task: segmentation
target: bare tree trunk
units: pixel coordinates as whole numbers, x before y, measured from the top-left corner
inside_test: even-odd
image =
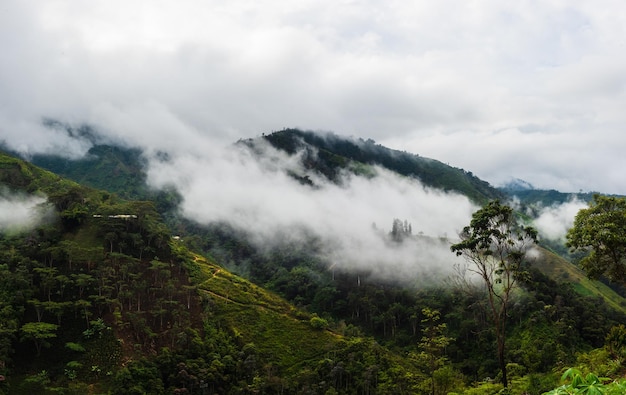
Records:
[[[500,368],[502,376],[502,383],[505,389],[508,387],[507,369],[505,355],[505,340],[503,334],[498,334],[498,356]]]

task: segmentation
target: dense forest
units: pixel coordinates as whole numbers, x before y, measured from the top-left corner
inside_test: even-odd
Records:
[[[75,160],[43,156],[31,158],[32,164],[9,154],[0,154],[0,196],[10,201],[39,196],[35,225],[0,230],[0,393],[133,394],[540,394],[550,391],[575,391],[577,386],[619,393],[626,351],[626,300],[604,284],[614,285],[619,279],[596,274],[601,281],[591,281],[576,263],[583,255],[559,256],[555,247],[539,241],[537,258],[520,260],[505,313],[506,367],[499,358],[498,337],[485,286],[464,286],[460,272],[441,284],[421,274],[402,282],[382,279],[365,270],[341,270],[320,253],[320,238],[311,232],[304,241],[277,236],[284,241],[267,248],[251,242],[250,232],[220,221],[204,226],[176,214],[181,197],[175,190],[152,191],[147,186],[140,151],[96,144],[85,159]],[[340,170],[371,178],[371,165],[382,166],[406,177],[415,177],[431,187],[462,193],[486,208],[499,199],[505,202],[508,191],[496,189],[467,171],[412,154],[390,150],[373,142],[287,129],[261,137],[286,153],[306,152],[300,157],[308,169],[340,184]],[[391,247],[423,241],[427,236],[414,233],[408,221],[389,217],[390,231],[380,235]],[[300,182],[310,183],[307,174],[288,174]],[[238,142],[254,152],[257,139]],[[448,246],[449,239],[428,240]]]

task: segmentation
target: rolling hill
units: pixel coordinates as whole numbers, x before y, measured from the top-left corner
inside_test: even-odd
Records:
[[[176,214],[181,197],[176,190],[154,191],[147,187],[145,163],[137,149],[94,144],[85,158],[76,160],[44,155],[31,157],[31,163],[7,154],[0,154],[0,198],[38,196],[46,200],[40,206],[55,214],[28,228],[0,232],[0,323],[3,339],[0,343],[0,371],[7,379],[0,387],[0,392],[10,387],[12,393],[202,393],[429,393],[431,383],[458,393],[483,384],[483,378],[497,374],[489,322],[480,312],[480,293],[468,294],[424,276],[420,282],[406,283],[376,277],[368,270],[333,270],[333,262],[318,253],[321,238],[309,233],[304,243],[276,233],[283,242],[267,246],[251,242],[252,235],[224,221],[202,225]],[[514,385],[530,389],[532,374],[547,378],[546,391],[554,382],[551,372],[559,364],[574,363],[577,349],[601,347],[610,328],[626,319],[626,301],[603,283],[588,280],[574,264],[543,248],[509,313],[517,318],[511,332],[512,363],[521,367]],[[468,172],[431,159],[382,147],[374,142],[291,129],[236,143],[256,155],[263,155],[258,145],[267,143],[302,162],[303,173],[284,168],[286,175],[314,188],[318,176],[340,185],[345,172],[355,177],[374,178],[376,166],[410,179],[418,179],[429,188],[461,194],[478,203],[507,198],[509,191],[496,189]],[[394,219],[402,234],[376,230],[392,251],[410,243],[447,244],[446,238],[411,234],[409,223]],[[444,350],[430,345],[445,334],[454,340]],[[445,326],[433,321],[426,308],[436,310]],[[526,196],[530,205],[543,195],[536,191]],[[561,193],[546,192],[549,199],[561,199]]]
[[[2,249],[2,281],[0,289],[2,344],[0,356],[3,378],[1,390],[11,387],[11,393],[53,393],[64,388],[71,393],[154,393],[205,388],[218,392],[253,390],[300,391],[303,387],[315,389],[389,387],[416,385],[412,376],[419,374],[413,365],[371,340],[360,336],[347,337],[329,329],[326,320],[296,308],[280,297],[233,274],[205,257],[189,252],[178,238],[172,238],[150,202],[123,200],[110,193],[81,186],[16,158],[0,153],[0,181],[8,193],[47,195],[58,216],[31,229],[0,234]],[[370,380],[363,374],[375,364],[377,372],[387,372],[384,380]],[[329,377],[330,371],[339,365],[342,370],[342,377]]]
[[[552,190],[537,190],[528,185],[523,188],[506,187],[498,189],[481,180],[468,171],[451,167],[436,160],[405,152],[390,149],[368,140],[341,137],[332,133],[319,133],[294,129],[286,129],[254,139],[238,141],[253,150],[259,139],[266,140],[276,148],[292,155],[301,152],[305,152],[301,159],[307,169],[316,172],[338,183],[340,171],[348,171],[362,177],[371,177],[373,173],[367,167],[377,165],[407,177],[417,178],[425,185],[446,191],[454,191],[465,195],[477,202],[483,203],[489,200],[516,197],[526,207],[548,206],[566,202],[574,197],[587,202],[592,198],[592,193],[571,194]],[[158,211],[163,215],[174,209],[181,198],[173,190],[155,191],[146,186],[145,161],[137,148],[127,148],[105,145],[93,145],[85,158],[74,160],[52,155],[34,155],[31,159],[32,163],[67,178],[92,187],[115,193],[124,198],[155,200]],[[183,232],[187,229],[196,229],[196,225],[177,219],[169,222],[170,227]],[[310,182],[306,174],[289,174],[304,182]],[[564,259],[554,263],[559,267],[572,265]],[[553,275],[558,272],[545,265],[546,273]],[[580,282],[580,276],[575,276],[576,281]],[[593,289],[585,292],[596,293]]]

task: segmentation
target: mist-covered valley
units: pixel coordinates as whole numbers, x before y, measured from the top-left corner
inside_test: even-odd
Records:
[[[245,236],[248,241],[261,250],[271,250],[273,246],[304,245],[314,238],[318,246],[314,254],[336,270],[363,271],[388,280],[412,281],[427,273],[444,281],[459,262],[448,250],[480,204],[490,198],[502,199],[527,213],[544,238],[561,243],[578,209],[586,206],[586,201],[578,200],[575,193],[564,203],[538,202],[524,208],[516,195],[509,196],[486,184],[489,189],[472,194],[459,189],[452,178],[444,189],[439,183],[425,184],[420,178],[437,179],[438,168],[430,173],[409,162],[413,160],[431,162],[465,175],[466,170],[450,168],[437,161],[406,152],[387,149],[372,141],[340,136],[329,132],[300,132],[288,130],[272,134],[289,136],[290,142],[282,147],[264,136],[227,143],[196,135],[190,142],[184,134],[175,145],[170,141],[125,139],[121,133],[47,120],[45,124],[50,133],[59,134],[69,150],[51,152],[48,146],[33,146],[24,151],[5,142],[7,148],[52,169],[71,167],[71,162],[86,163],[111,160],[100,147],[110,146],[130,153],[124,166],[131,172],[119,174],[143,185],[143,195],[162,190],[175,191],[178,197],[173,214],[198,225],[226,224]],[[326,145],[349,145],[350,149],[363,152],[380,149],[400,162],[408,161],[409,172],[399,172],[373,160],[364,163],[344,157],[342,164],[333,164],[331,159],[319,156],[320,147],[305,141],[301,135],[312,135],[327,141]],[[394,219],[411,224],[410,238],[404,242],[390,242]],[[94,168],[85,167],[83,171],[96,172],[111,170],[99,164]],[[62,166],[49,163],[51,157],[65,162]],[[324,154],[329,151],[321,144]],[[130,193],[122,189],[114,192]]]
[[[625,103],[624,5],[614,1],[471,2],[281,1],[150,1],[3,0],[0,9],[0,328],[0,394],[117,394],[534,395],[587,392],[626,393],[626,262]]]
[[[482,378],[499,374],[496,361],[484,356],[495,351],[480,276],[458,277],[470,273],[465,258],[450,251],[477,212],[489,202],[500,201],[513,208],[518,222],[539,230],[539,246],[528,252],[524,275],[512,296],[508,312],[519,319],[509,334],[510,360],[545,381],[533,383],[525,373],[512,373],[516,388],[547,390],[557,382],[550,372],[562,359],[574,363],[573,342],[601,348],[605,332],[625,315],[622,298],[603,283],[590,283],[570,261],[564,238],[578,211],[588,205],[590,194],[496,188],[471,173],[413,153],[389,149],[375,142],[331,133],[288,129],[225,143],[203,138],[177,144],[127,141],[96,128],[47,121],[47,127],[73,141],[74,153],[24,150],[5,141],[2,149],[29,162],[5,155],[2,161],[0,210],[5,258],[6,289],[15,289],[22,280],[34,284],[26,297],[5,297],[5,318],[12,323],[3,350],[7,376],[18,373],[29,380],[11,378],[16,388],[50,391],[53,385],[33,381],[53,351],[66,361],[45,375],[60,388],[95,382],[115,393],[123,393],[130,377],[147,393],[200,386],[200,376],[216,392],[239,393],[245,389],[277,390],[351,393],[376,389],[382,393],[397,393],[399,387],[415,393],[429,393],[430,386],[466,391],[482,386]],[[429,351],[441,356],[436,369],[448,372],[444,379],[429,379],[423,356],[426,332],[436,327],[447,347]],[[62,351],[64,343],[86,345],[115,358],[104,360],[89,351],[81,356]],[[176,375],[163,359],[166,354],[185,365],[190,377]],[[148,364],[155,364],[157,388],[138,376]],[[319,347],[329,349],[322,357],[330,371],[301,360],[303,355],[316,362]],[[564,320],[577,329],[564,341],[563,330],[550,330]],[[226,354],[233,362],[217,368],[218,376],[205,372]],[[95,329],[109,333],[99,346],[86,334]],[[393,366],[413,378],[384,378],[391,370],[380,366]],[[107,380],[85,368],[90,362],[107,369]],[[194,337],[199,349],[181,346],[178,339]],[[356,379],[374,368],[378,382]],[[57,332],[70,322],[80,331]],[[335,375],[341,368],[354,373],[342,379]],[[601,331],[585,329],[591,319]],[[274,367],[269,377],[262,376],[269,363]],[[315,339],[312,345],[302,345],[301,338]],[[118,367],[129,362],[135,371]],[[282,318],[267,315],[284,310]],[[307,364],[302,370],[292,368],[293,364]],[[55,173],[77,181],[56,179]],[[29,356],[18,358],[12,349]],[[326,334],[342,337],[338,343]],[[446,326],[434,326],[440,318]],[[568,283],[584,289],[582,294]]]

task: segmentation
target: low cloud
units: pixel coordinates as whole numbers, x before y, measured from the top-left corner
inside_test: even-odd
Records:
[[[535,226],[542,236],[554,241],[565,241],[565,237],[567,232],[573,225],[575,217],[579,210],[588,207],[587,203],[577,199],[573,199],[562,204],[554,205],[540,209],[539,214],[534,221]]]
[[[25,196],[18,194],[10,194],[0,190],[0,232],[23,231],[34,227],[40,223],[46,216],[46,210],[41,206],[47,200],[43,197],[37,196]]]
[[[438,270],[446,272],[458,258],[449,252],[449,244],[440,240],[448,237],[455,239],[457,234],[470,220],[476,208],[466,197],[426,187],[417,180],[399,176],[380,167],[373,167],[374,178],[358,177],[348,173],[343,174],[340,184],[331,183],[323,177],[302,167],[298,155],[290,156],[267,145],[255,147],[264,153],[260,156],[254,155],[247,149],[235,146],[225,149],[216,149],[208,144],[202,156],[176,156],[167,161],[152,161],[149,172],[149,182],[158,187],[173,185],[183,194],[182,214],[200,223],[206,224],[216,221],[224,221],[251,234],[257,246],[271,245],[286,234],[292,239],[304,238],[311,232],[322,240],[324,247],[322,253],[335,267],[344,270],[367,270],[384,277],[398,279]],[[410,221],[414,235],[421,234],[402,243],[390,243],[387,238],[394,218]],[[302,185],[288,173],[308,176],[315,186]]]
[[[626,193],[623,179],[626,112],[622,111],[626,100],[626,52],[620,50],[624,34],[623,5],[616,2],[504,2],[498,1],[417,3],[368,1],[258,2],[243,0],[219,3],[196,0],[152,3],[115,0],[69,1],[3,0],[0,15],[0,44],[4,52],[0,66],[0,139],[22,153],[61,152],[74,158],[89,148],[39,124],[42,117],[93,124],[128,143],[149,147],[160,144],[183,148],[205,137],[229,141],[287,127],[318,129],[375,139],[381,144],[431,157],[468,170],[495,185],[515,175],[541,188]]]

